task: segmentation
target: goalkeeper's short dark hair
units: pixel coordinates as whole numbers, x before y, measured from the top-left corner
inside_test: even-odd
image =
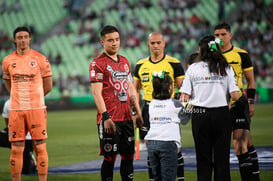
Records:
[[[16,34],[17,33],[23,31],[28,32],[29,36],[30,37],[31,37],[31,33],[29,28],[25,26],[20,26],[16,28],[13,33],[13,38],[15,38]]]

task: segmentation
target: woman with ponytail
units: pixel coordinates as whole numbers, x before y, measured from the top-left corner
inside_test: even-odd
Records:
[[[181,101],[184,102],[190,101],[193,106],[192,113],[192,128],[196,151],[197,167],[197,173],[198,181],[207,181],[212,180],[212,171],[214,168],[214,181],[230,181],[230,169],[229,162],[230,146],[232,125],[231,123],[228,105],[228,95],[234,100],[238,100],[239,96],[239,90],[235,79],[233,70],[222,55],[219,45],[223,42],[219,39],[215,38],[211,34],[202,38],[199,43],[199,51],[198,62],[192,64],[188,69],[180,91],[182,94]]]

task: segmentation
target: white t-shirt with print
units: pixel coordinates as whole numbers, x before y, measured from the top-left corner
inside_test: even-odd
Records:
[[[228,94],[235,91],[239,91],[235,77],[233,69],[229,66],[226,70],[228,76],[222,76],[214,74],[209,72],[208,63],[204,62],[205,61],[201,61],[191,65],[188,69],[186,73],[185,78],[181,87],[179,91],[190,95],[193,94],[194,96],[191,102],[193,105],[197,106],[210,108],[217,107],[227,106],[228,102],[227,98]]]

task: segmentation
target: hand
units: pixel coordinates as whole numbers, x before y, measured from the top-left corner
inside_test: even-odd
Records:
[[[254,104],[249,104],[249,115],[251,118],[254,114]]]
[[[115,123],[110,119],[108,119],[104,121],[104,131],[108,134],[115,134],[116,130],[116,128]]]
[[[134,116],[136,118],[133,118],[134,122],[134,123],[138,129],[139,128],[142,127],[142,126],[144,123],[143,119],[140,113],[139,115],[137,114],[138,115]]]

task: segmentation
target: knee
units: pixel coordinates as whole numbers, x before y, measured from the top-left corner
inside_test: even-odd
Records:
[[[129,154],[127,155],[121,155],[121,159],[124,160],[133,160],[134,156],[134,154]]]
[[[104,156],[104,160],[108,162],[113,162],[114,163],[116,159],[117,155],[114,155],[110,156]]]
[[[20,145],[21,146],[12,144],[11,151],[11,155],[16,156],[24,155],[23,154],[24,148],[24,144]]]
[[[33,140],[33,144],[34,146],[39,145],[45,143],[45,142],[44,138],[43,140]]]
[[[245,143],[239,140],[233,139],[233,145],[235,152],[236,155],[240,155],[246,152],[247,152],[247,143]]]

